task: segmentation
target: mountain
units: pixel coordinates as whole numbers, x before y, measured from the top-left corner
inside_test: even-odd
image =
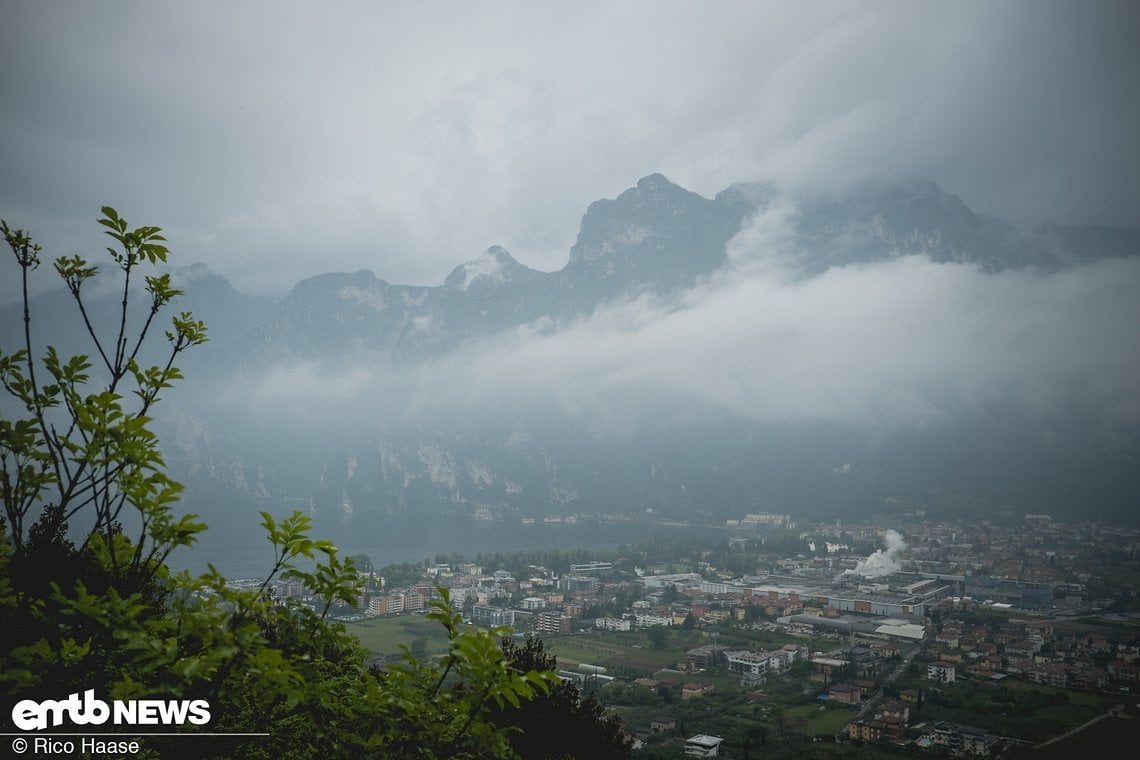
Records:
[[[527,361],[561,362],[560,347],[581,329],[586,342],[572,344],[585,358],[604,351],[613,334],[595,326],[616,312],[623,330],[651,329],[741,264],[734,254],[769,217],[779,220],[781,237],[761,239],[750,251],[782,262],[795,283],[847,268],[909,259],[961,266],[981,277],[1026,270],[1038,277],[1140,253],[1140,231],[1052,226],[1026,232],[979,214],[932,182],[870,183],[838,194],[790,194],[771,184],[738,184],[706,199],[654,174],[612,199],[590,203],[564,268],[553,273],[529,269],[498,245],[459,265],[437,286],[393,285],[370,271],[325,274],[303,280],[276,306],[236,292],[223,278],[198,265],[175,273],[186,294],[179,304],[210,324],[211,343],[182,363],[189,380],[171,394],[159,424],[171,467],[188,485],[188,507],[222,523],[240,513],[305,506],[352,534],[395,519],[508,519],[605,513],[713,520],[760,509],[818,515],[946,505],[947,509],[1089,510],[1104,515],[1130,515],[1140,491],[1132,463],[1140,452],[1135,428],[1103,425],[1077,410],[1057,411],[1042,422],[1026,404],[959,404],[952,416],[887,432],[824,416],[764,422],[720,404],[671,391],[668,376],[652,392],[620,373],[569,369],[566,380]],[[67,313],[66,293],[36,298],[36,313],[48,315],[43,334],[77,346],[56,316]],[[464,386],[499,373],[516,383],[489,402]],[[18,313],[4,314],[3,346],[18,345]],[[627,357],[632,378],[660,354]],[[537,337],[550,339],[533,357],[516,348]],[[93,311],[112,314],[115,296],[107,295]],[[662,372],[686,371],[683,361]],[[544,378],[528,386],[531,371]]]
[[[589,304],[627,290],[645,288],[664,291],[690,286],[701,276],[717,269],[726,262],[725,245],[738,231],[745,215],[751,210],[748,205],[705,199],[670,182],[659,173],[646,177],[613,200],[602,200],[592,203],[583,217],[577,239],[570,251],[567,265],[558,273],[561,286]]]
[[[268,352],[285,352],[299,358],[338,360],[358,352],[379,352],[397,361],[421,361],[542,318],[563,322],[588,314],[602,304],[639,293],[668,294],[687,288],[728,264],[726,247],[748,219],[786,198],[777,187],[765,184],[738,184],[708,199],[681,188],[658,173],[644,178],[616,198],[590,203],[565,266],[555,273],[529,269],[498,245],[454,269],[439,287],[391,285],[369,271],[320,275],[299,283],[278,308],[275,318],[250,340]],[[936,262],[969,263],[991,272],[1013,267],[1034,267],[1050,270],[1106,257],[1135,255],[1140,249],[1140,231],[1051,226],[1025,236],[1004,222],[975,214],[958,198],[929,181],[904,184],[869,183],[840,196],[794,197],[792,263],[807,276],[835,267],[921,254]]]

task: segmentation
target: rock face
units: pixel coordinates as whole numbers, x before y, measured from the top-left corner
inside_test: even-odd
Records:
[[[759,505],[824,510],[855,504],[870,510],[890,498],[918,503],[952,480],[976,485],[951,490],[953,500],[1028,505],[1042,496],[989,454],[1010,446],[1042,472],[1068,456],[1056,446],[1034,459],[1040,440],[1008,419],[986,428],[986,447],[967,443],[983,428],[967,419],[933,436],[884,441],[832,424],[760,425],[717,410],[697,409],[631,430],[597,430],[567,408],[519,406],[506,410],[464,409],[460,414],[419,414],[415,379],[514,330],[544,331],[587,316],[601,305],[636,296],[666,297],[681,292],[728,265],[732,240],[751,219],[781,204],[788,206],[788,244],[782,254],[806,278],[836,267],[918,255],[940,262],[969,264],[987,273],[1024,266],[1049,271],[1095,259],[1140,254],[1140,231],[1050,227],[1025,235],[1002,222],[980,216],[933,183],[870,184],[840,195],[789,197],[770,184],[734,185],[709,200],[654,174],[616,197],[590,204],[564,268],[554,273],[528,269],[498,245],[454,269],[438,287],[393,285],[366,270],[307,278],[276,307],[236,292],[224,279],[200,266],[179,272],[187,307],[211,326],[212,343],[183,365],[190,380],[175,394],[162,433],[175,474],[187,481],[192,509],[203,512],[297,501],[352,522],[363,515],[462,514],[482,518],[598,512],[655,513],[679,517],[736,513]],[[1138,481],[1111,462],[1093,461],[1086,450],[1081,466],[1099,480],[1103,498],[1134,500]],[[0,338],[14,346],[19,318],[5,314]],[[68,313],[61,294],[48,294],[41,314]],[[864,457],[858,468],[835,469],[854,454]],[[67,335],[67,328],[48,325],[47,334]],[[267,408],[250,415],[250,397]]]
[[[342,359],[353,352],[384,352],[397,361],[424,361],[465,344],[542,318],[565,319],[588,314],[600,304],[620,296],[646,292],[662,294],[685,288],[727,264],[726,246],[749,217],[786,198],[776,186],[762,184],[736,185],[708,199],[686,190],[655,173],[615,198],[593,202],[582,218],[580,231],[563,270],[548,273],[527,268],[499,245],[456,267],[439,287],[391,285],[368,271],[319,275],[298,284],[252,341],[266,350],[307,358]],[[987,271],[1029,266],[1052,269],[1105,256],[1135,255],[1140,249],[1140,231],[1050,227],[1025,237],[1003,222],[974,214],[962,201],[929,181],[907,184],[869,184],[840,196],[794,197],[792,246],[797,267],[808,276],[833,267],[922,254],[937,262],[972,263]]]
[[[706,199],[669,182],[663,175],[655,174],[644,178],[614,200],[602,200],[592,203],[583,218],[577,241],[571,249],[566,267],[560,272],[562,285],[568,290],[582,292],[583,297],[602,297],[633,288],[671,289],[692,285],[696,278],[725,264],[725,245],[738,231],[745,214],[752,209],[747,206]]]

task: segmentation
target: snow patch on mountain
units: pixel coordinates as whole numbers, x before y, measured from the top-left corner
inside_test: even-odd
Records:
[[[462,291],[466,291],[477,281],[494,284],[499,284],[507,281],[510,275],[509,270],[513,260],[509,253],[499,246],[492,246],[477,259],[460,264],[447,279],[445,283]]]

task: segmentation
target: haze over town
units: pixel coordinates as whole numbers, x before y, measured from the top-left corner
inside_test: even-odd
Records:
[[[100,688],[209,695],[221,748],[272,755],[392,753],[585,757],[895,757],[904,752],[1000,757],[1083,756],[1137,722],[1140,441],[1140,9],[1133,2],[829,2],[335,3],[90,3],[6,3],[0,13],[0,219],[15,256],[0,259],[3,493],[0,688],[27,708],[96,677]],[[100,257],[108,237],[130,250],[137,225],[160,226],[171,256],[145,288]],[[161,334],[146,312],[153,294],[185,342],[180,378],[167,388]],[[75,262],[68,294],[49,262],[78,254],[103,267],[90,281]],[[72,392],[79,363],[61,366],[44,346],[93,356],[90,384]],[[138,362],[160,367],[137,375],[128,337],[151,328]],[[142,744],[162,756],[182,737],[151,735]],[[39,270],[18,259],[31,249],[23,228],[44,248]],[[115,415],[121,393],[142,417]],[[113,375],[107,394],[83,395]]]

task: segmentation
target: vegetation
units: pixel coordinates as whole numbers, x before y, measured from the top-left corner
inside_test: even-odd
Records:
[[[602,760],[629,757],[630,751],[620,719],[606,717],[603,706],[593,697],[582,698],[576,685],[566,680],[559,683],[524,705],[503,705],[492,708],[487,720],[500,728],[514,729],[508,735],[513,749],[525,760],[549,758],[595,758]],[[512,669],[519,674],[556,671],[558,659],[546,652],[542,638],[528,638],[522,645],[511,639],[502,639],[501,648]]]
[[[442,628],[447,641],[442,658],[425,662],[409,650],[388,669],[366,668],[368,652],[327,615],[334,602],[354,603],[360,580],[354,560],[342,558],[333,544],[309,537],[310,520],[299,512],[282,519],[261,513],[273,560],[272,574],[256,589],[234,589],[214,570],[197,577],[170,573],[164,562],[171,552],[191,548],[206,526],[191,515],[174,514],[181,486],[169,477],[151,423],[153,407],[181,376],[174,362],[181,353],[207,340],[205,326],[186,312],[172,318],[165,358],[151,367],[139,364],[159,314],[180,294],[166,274],[143,277],[147,303],[140,315],[132,305],[140,268],[166,262],[168,253],[159,227],[131,227],[109,206],[98,221],[115,244],[108,251],[121,276],[121,306],[108,339],[90,319],[83,291],[98,269],[78,256],[58,259],[54,266],[75,301],[95,356],[61,357],[50,345],[40,353],[34,344],[28,282],[40,263],[40,248],[25,231],[0,226],[21,270],[25,345],[10,353],[0,351],[0,381],[11,398],[0,421],[3,513],[0,523],[0,691],[8,700],[57,700],[92,689],[101,700],[202,700],[208,703],[208,721],[180,726],[179,733],[202,731],[232,734],[223,738],[149,737],[140,739],[143,757],[199,755],[288,758],[333,757],[513,757],[512,732],[526,721],[502,719],[537,696],[558,695],[557,678],[546,669],[510,667],[496,637],[507,632],[464,628],[444,589],[426,617]],[[269,586],[276,577],[300,580],[320,601],[313,607],[273,598]],[[12,715],[3,715],[7,732],[15,728]]]

